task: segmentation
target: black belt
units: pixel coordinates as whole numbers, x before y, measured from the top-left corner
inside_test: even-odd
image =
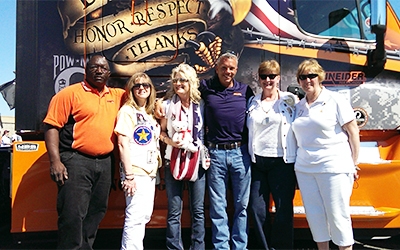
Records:
[[[212,149],[230,150],[239,148],[241,146],[241,142],[239,141],[240,142],[226,143],[217,143],[217,144],[210,142],[208,142],[208,147]]]
[[[94,156],[83,153],[75,150],[75,152],[79,153],[78,154],[83,156],[87,158],[94,159],[103,159],[107,158],[111,156],[112,152],[109,153],[104,155],[98,155]]]

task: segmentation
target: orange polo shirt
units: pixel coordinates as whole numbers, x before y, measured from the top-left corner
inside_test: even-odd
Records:
[[[43,122],[60,129],[60,152],[68,150],[75,150],[93,156],[109,154],[114,148],[115,136],[113,131],[116,123],[116,118],[123,98],[124,90],[117,88],[111,88],[105,87],[101,94],[85,82],[75,84],[71,85],[62,90],[53,97],[49,105],[48,112]]]

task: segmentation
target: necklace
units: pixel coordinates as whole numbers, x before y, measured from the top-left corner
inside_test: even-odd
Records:
[[[270,111],[276,102],[277,100],[277,96],[274,96],[276,97],[272,100],[268,100],[268,101],[264,99],[264,101],[262,98],[261,103],[261,107],[264,112],[267,113]]]
[[[261,107],[264,112],[267,113],[270,111],[271,111],[271,110],[276,102],[276,100],[272,100],[274,101],[264,102],[264,100],[261,104]]]
[[[181,106],[187,108],[189,108],[190,104],[190,98],[187,98],[179,97],[181,102]]]
[[[182,114],[181,118],[185,118],[183,119],[187,121],[189,120],[189,107],[184,107],[182,104],[181,109],[181,116]]]

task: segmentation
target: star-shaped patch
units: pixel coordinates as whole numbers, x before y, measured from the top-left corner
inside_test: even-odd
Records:
[[[144,126],[140,126],[138,127],[137,127],[133,134],[134,141],[138,144],[141,145],[146,145],[149,143],[150,143],[152,136],[152,132],[148,127]]]

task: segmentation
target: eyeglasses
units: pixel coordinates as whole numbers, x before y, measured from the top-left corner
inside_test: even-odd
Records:
[[[274,78],[278,75],[276,74],[259,74],[260,79],[264,80],[268,78],[267,77],[271,80],[276,79]]]
[[[148,83],[136,83],[138,84],[134,84],[132,87],[132,89],[139,89],[140,87],[144,87],[142,88],[146,89],[150,88],[150,84]]]
[[[175,83],[179,81],[180,82],[187,82],[190,80],[183,78],[175,78],[170,80],[174,83]]]
[[[306,80],[307,78],[310,79],[310,80],[315,78],[318,77],[318,74],[309,74],[307,75],[299,75],[299,79],[302,80]]]

